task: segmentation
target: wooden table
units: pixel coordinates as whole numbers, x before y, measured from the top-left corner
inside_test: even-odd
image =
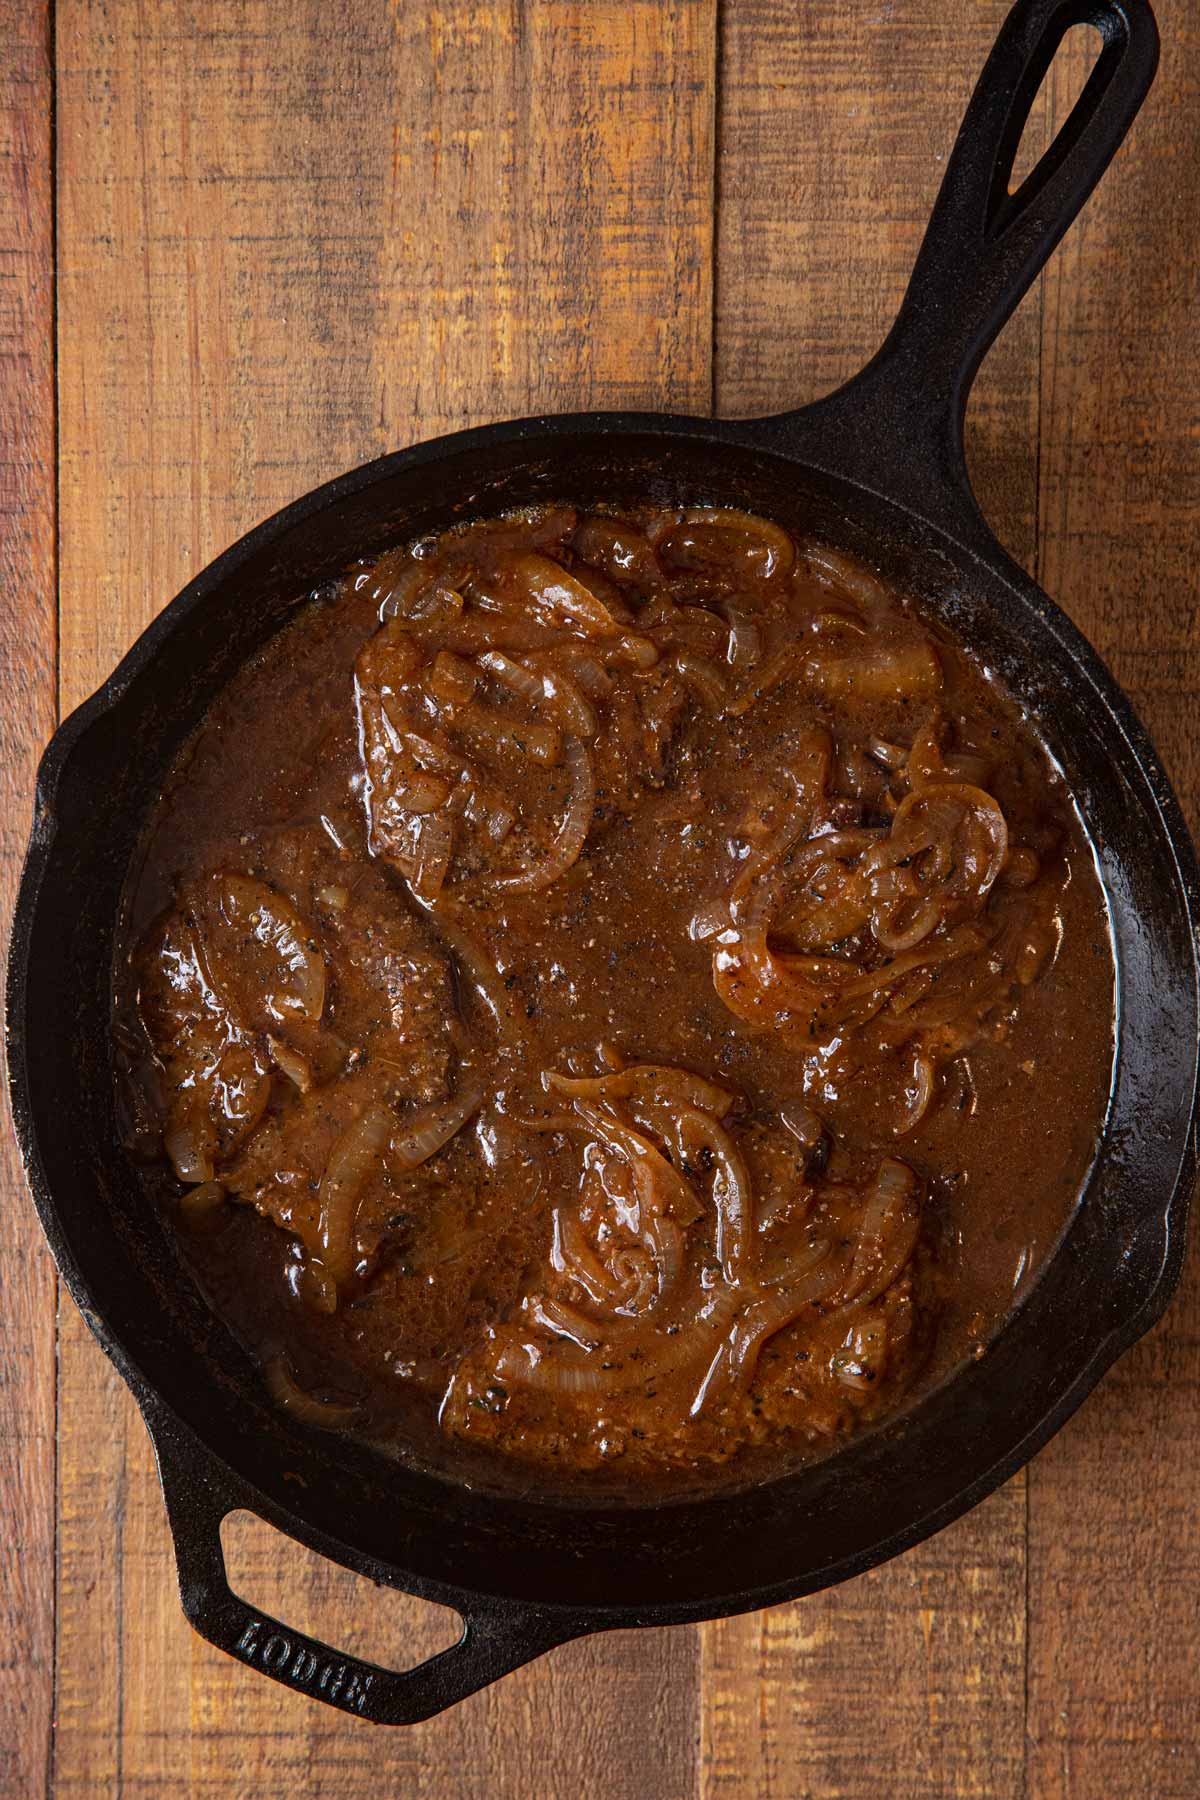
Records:
[[[257,519],[334,472],[415,438],[510,414],[599,405],[749,413],[802,402],[852,371],[877,343],[896,306],[969,89],[1004,12],[1004,0],[593,0],[59,0],[0,0],[0,878],[7,903],[18,875],[38,748],[184,580]],[[1027,1472],[935,1541],[837,1591],[755,1617],[571,1645],[426,1726],[393,1734],[350,1722],[273,1686],[209,1649],[183,1623],[147,1438],[129,1397],[56,1284],[5,1129],[0,1286],[0,1789],[3,1796],[487,1796],[489,1800],[799,1800],[799,1796],[1182,1797],[1199,1793],[1200,1293],[1193,1264],[1174,1308]],[[980,495],[1008,546],[1077,619],[1132,693],[1194,815],[1198,761],[1195,580],[1200,551],[1197,410],[1200,47],[1194,3],[1160,0],[1164,68],[1129,145],[986,366],[971,410],[970,447]],[[235,1586],[330,1640],[401,1662],[447,1638],[446,1615],[370,1588],[244,1520],[229,1532]],[[1064,118],[1086,57],[1073,39],[1037,103],[1033,137]]]

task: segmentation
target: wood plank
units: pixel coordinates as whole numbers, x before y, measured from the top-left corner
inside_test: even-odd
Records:
[[[1156,4],[1164,50],[1158,81],[1123,153],[1047,274],[1041,449],[1041,579],[1090,637],[1125,684],[1163,755],[1194,828],[1200,823],[1196,571],[1200,556],[1200,475],[1196,438],[1196,334],[1200,281],[1193,250],[1200,227],[1200,196],[1194,176],[1200,149],[1200,35],[1195,10],[1184,0]],[[1200,1667],[1196,1652],[1196,1596],[1200,1588],[1200,1286],[1193,1257],[1174,1307],[1157,1330],[1120,1363],[1082,1412],[1035,1463],[1030,1473],[1030,1651],[1028,1791],[1043,1800],[1104,1794],[1180,1800],[1200,1790]],[[1056,75],[1055,109],[1065,114],[1070,70]]]
[[[734,415],[800,405],[851,375],[877,346],[895,313],[971,87],[1007,9],[1003,0],[947,13],[912,0],[880,8],[797,9],[789,0],[753,0],[725,14],[720,119],[715,388],[720,411]],[[1023,1788],[1025,1545],[1025,1482],[1022,1477],[930,1544],[846,1587],[778,1611],[702,1626],[702,1793],[706,1800],[799,1800],[803,1796],[1017,1795]],[[1036,510],[1035,446],[1040,302],[1034,291],[981,373],[969,420],[969,457],[978,493],[994,526],[1014,555],[1032,567]],[[1032,153],[1043,140],[1047,100],[1040,98],[1028,131]]]
[[[453,426],[553,406],[660,404],[703,409],[710,393],[710,209],[714,0],[648,0],[602,9],[555,0],[401,7],[166,0],[61,0],[58,23],[64,704],[77,704],[180,583],[255,519],[326,476],[399,443]],[[124,1391],[73,1313],[62,1331],[58,1796],[409,1793],[436,1800],[455,1795],[644,1796],[644,1753],[624,1718],[650,1721],[655,1794],[679,1796],[693,1789],[696,1639],[689,1631],[570,1647],[432,1725],[396,1735],[365,1730],[258,1679],[197,1640],[182,1621],[146,1436]],[[290,1552],[258,1544],[252,1567],[284,1589],[284,1616],[312,1607],[333,1639],[353,1628],[354,1587],[332,1570],[319,1593]],[[379,1595],[384,1633],[397,1660],[427,1642],[420,1608]]]
[[[813,1800],[953,1796],[958,1800],[1022,1794],[1023,1634],[1025,1492],[1017,1479],[956,1525],[895,1562],[810,1600],[701,1626],[702,1796],[730,1800]]]
[[[20,0],[0,0],[0,342],[0,660],[5,692],[0,714],[0,967],[5,963],[10,915],[31,820],[31,802],[37,758],[53,728],[56,696],[56,611],[53,201],[51,179],[51,82],[48,8]],[[0,1204],[6,1224],[0,1246],[0,1513],[5,1525],[0,1550],[0,1796],[32,1796],[42,1791],[49,1762],[53,1710],[55,1274],[21,1175],[7,1104],[7,1069],[0,1045]]]

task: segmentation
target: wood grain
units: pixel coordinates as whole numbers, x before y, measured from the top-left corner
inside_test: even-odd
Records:
[[[0,663],[4,696],[0,714],[0,967],[5,962],[10,914],[29,829],[34,770],[54,720],[56,612],[53,216],[50,41],[47,8],[18,0],[0,0],[0,333]],[[25,1190],[11,1130],[4,1049],[0,1046],[0,1206],[6,1224],[0,1238],[0,1628],[0,1796],[40,1793],[49,1763],[53,1704],[55,1300],[54,1270]]]
[[[1195,830],[1200,818],[1200,734],[1197,730],[1200,530],[1196,336],[1200,283],[1194,251],[1200,229],[1200,195],[1194,175],[1200,153],[1200,22],[1187,0],[1165,0],[1156,7],[1165,48],[1158,81],[1124,151],[1047,274],[1041,431],[1041,579],[1092,639],[1127,688],[1160,749]],[[1028,1791],[1043,1800],[1126,1794],[1180,1800],[1200,1792],[1200,1664],[1195,1643],[1200,1575],[1200,1283],[1193,1253],[1177,1301],[1158,1329],[1119,1364],[1084,1410],[1035,1463],[1030,1471]],[[1056,75],[1055,106],[1062,117],[1070,69]]]
[[[895,312],[972,81],[1006,10],[1004,0],[949,11],[927,0],[808,7],[791,0],[724,0],[717,95],[717,0],[450,0],[430,6],[371,0],[60,0],[56,23],[62,699],[73,707],[184,580],[256,519],[335,471],[410,439],[509,414],[604,404],[752,413],[800,404],[854,372]],[[57,1693],[54,1685],[55,1288],[4,1128],[0,1133],[0,1498],[0,1796],[361,1796],[575,1800],[803,1800],[803,1796],[1181,1800],[1200,1791],[1200,1677],[1193,1624],[1200,1581],[1200,1291],[1193,1262],[1178,1305],[1028,1472],[930,1544],[840,1590],[745,1620],[570,1645],[429,1725],[393,1734],[350,1723],[257,1678],[197,1640],[182,1620],[149,1443],[129,1399],[68,1303],[62,1317],[59,1396]],[[984,509],[1009,547],[1071,611],[1132,691],[1196,820],[1200,789],[1196,351],[1200,29],[1188,0],[1159,0],[1164,68],[1129,145],[983,369],[969,419],[969,457]],[[0,1],[0,790],[0,927],[24,846],[35,756],[52,723],[55,690],[54,247],[48,21],[40,5]],[[226,1533],[233,1584],[299,1626],[404,1666],[445,1642],[446,1615],[364,1585],[244,1519]],[[1088,51],[1076,44],[1036,105],[1028,156],[1065,116]]]
[[[914,0],[879,8],[797,9],[787,0],[755,0],[727,10],[722,42],[715,366],[718,407],[733,415],[798,406],[849,377],[875,349],[895,314],[969,94],[1007,7],[997,2],[950,15]],[[702,1796],[707,1800],[800,1800],[800,1796],[1016,1796],[1024,1780],[1025,1490],[1020,1478],[936,1540],[852,1584],[775,1612],[702,1626]],[[1031,568],[1034,556],[1040,298],[1034,291],[984,367],[969,419],[969,459],[980,500],[1005,544]],[[1041,97],[1030,122],[1028,152],[1036,155],[1044,139],[1047,98]]]
[[[341,468],[446,427],[550,407],[639,404],[705,408],[710,392],[710,250],[714,21],[711,0],[592,7],[582,4],[279,5],[160,0],[63,0],[58,23],[63,703],[76,705],[183,580],[259,516]],[[61,1796],[408,1793],[625,1797],[645,1794],[646,1749],[622,1727],[626,1714],[648,1722],[655,1793],[682,1796],[693,1788],[696,1638],[688,1631],[573,1646],[426,1727],[395,1735],[368,1730],[264,1682],[208,1648],[183,1624],[146,1436],[127,1396],[73,1313],[61,1333],[59,1726],[54,1791]],[[352,1631],[358,1600],[341,1572],[303,1570],[289,1546],[261,1539],[237,1578],[275,1586],[284,1618],[306,1612],[335,1640]],[[435,1643],[420,1607],[378,1595],[383,1633],[399,1665]]]

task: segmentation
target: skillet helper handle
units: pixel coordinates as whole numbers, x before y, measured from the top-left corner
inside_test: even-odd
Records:
[[[220,1534],[224,1516],[241,1508],[258,1511],[247,1495],[234,1491],[228,1477],[174,1420],[148,1416],[174,1544],[183,1611],[192,1627],[211,1644],[304,1696],[323,1701],[354,1717],[380,1724],[413,1724],[432,1717],[582,1631],[581,1625],[533,1609],[500,1603],[464,1614],[464,1632],[457,1642],[411,1670],[395,1671],[342,1652],[283,1624],[239,1599],[228,1585]]]
[[[884,344],[863,371],[837,392],[777,424],[797,438],[812,427],[844,426],[844,472],[925,513],[943,512],[948,522],[978,520],[963,461],[963,424],[971,383],[988,349],[1085,203],[1118,149],[1149,90],[1157,68],[1160,38],[1148,0],[1018,0],[1004,22],[967,108],[899,314]],[[1068,30],[1083,23],[1096,28],[1103,43],[1100,55],[1074,108],[1041,159],[1014,194],[1008,191],[1014,160],[1035,98]]]

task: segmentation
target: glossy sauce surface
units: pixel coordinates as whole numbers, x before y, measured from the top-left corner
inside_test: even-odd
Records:
[[[637,1486],[708,1479],[826,1448],[987,1339],[1066,1222],[1100,1127],[1111,1066],[1112,962],[1096,869],[1068,796],[1030,728],[960,647],[867,569],[762,519],[703,508],[585,515],[558,505],[476,524],[386,555],[311,602],[221,696],[167,790],[133,886],[114,1020],[130,1144],[179,1226],[211,1298],[260,1358],[279,1403],[327,1428],[352,1430],[436,1462]]]

